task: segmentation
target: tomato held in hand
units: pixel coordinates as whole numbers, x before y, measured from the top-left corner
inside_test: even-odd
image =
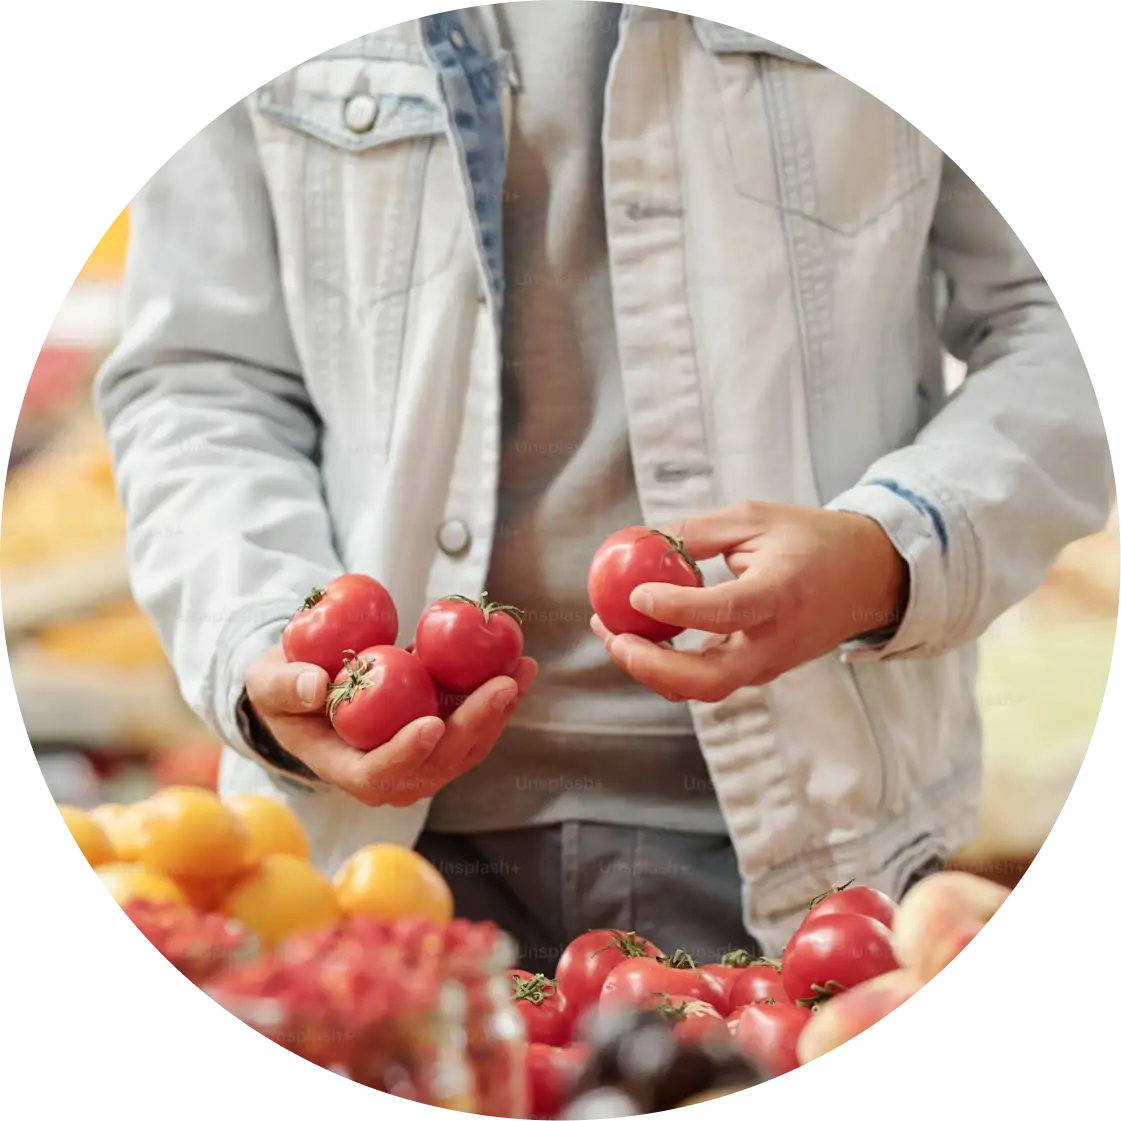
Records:
[[[671,994],[656,994],[646,1002],[645,1009],[656,1013],[671,1027],[673,1035],[679,1042],[687,1044],[718,1043],[728,1043],[730,1036],[729,1029],[723,1018],[713,1005],[705,1001],[695,1000]]]
[[[523,970],[513,970],[509,973],[511,984],[511,997],[525,1024],[527,1041],[561,1047],[570,1042],[572,1026],[567,1002],[554,981],[540,974],[533,974]]]
[[[633,958],[616,966],[605,979],[600,999],[600,1007],[608,1010],[628,1007],[643,1008],[652,996],[673,994],[681,999],[701,1001],[715,1005],[721,1003],[722,996],[718,986],[701,970],[696,967],[688,954],[678,950],[672,957],[649,958],[643,957]]]
[[[437,716],[438,704],[436,687],[424,667],[415,656],[394,646],[375,646],[355,655],[352,651],[328,692],[327,711],[335,731],[349,746],[366,751],[382,746],[407,725],[418,719]]]
[[[614,634],[634,634],[655,642],[664,642],[682,633],[682,628],[661,623],[635,610],[630,604],[630,597],[635,588],[645,583],[661,583],[700,588],[704,583],[700,570],[679,541],[657,530],[639,526],[618,531],[605,540],[594,555],[588,576],[588,594],[593,610],[607,629]]]
[[[739,975],[728,990],[726,999],[730,1010],[736,1010],[746,1005],[771,1000],[782,1004],[789,1001],[783,982],[782,975],[776,966],[770,963],[758,962],[737,971]]]
[[[792,1001],[814,1002],[897,968],[891,945],[891,933],[881,922],[861,914],[836,914],[823,917],[800,928],[791,939],[783,953],[781,973],[786,993]]]
[[[378,646],[392,646],[398,635],[398,615],[392,599],[385,587],[371,577],[360,574],[345,574],[329,582],[324,589],[314,589],[285,628],[282,638],[282,647],[287,661],[309,663],[320,667],[333,677],[340,672],[347,652]]]
[[[799,1037],[813,1015],[809,1009],[792,1003],[764,1002],[746,1006],[739,1012],[736,1026],[732,1034],[738,1049],[775,1078],[798,1068],[797,1046]]]
[[[582,1069],[590,1053],[590,1048],[584,1045],[575,1045],[568,1047],[558,1047],[540,1043],[529,1043],[526,1055],[531,1117],[537,1121],[552,1121],[565,1105],[568,1092]]]
[[[657,958],[662,956],[661,949],[633,932],[607,929],[597,929],[578,936],[564,950],[556,968],[556,983],[564,995],[574,1021],[580,1018],[586,1010],[598,1004],[606,978],[618,964],[639,957]]]
[[[489,602],[485,591],[477,602],[462,596],[454,596],[438,600],[427,607],[418,623],[415,641],[415,653],[439,687],[455,695],[467,695],[495,677],[513,675],[522,655],[524,640],[520,624],[523,615],[519,608]]]
[[[891,930],[898,907],[889,896],[871,887],[846,885],[823,894],[812,902],[802,923],[803,927],[820,918],[838,914],[862,914],[878,921]]]

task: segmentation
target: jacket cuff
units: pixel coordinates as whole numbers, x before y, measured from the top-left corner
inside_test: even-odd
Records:
[[[907,601],[897,628],[892,632],[864,636],[842,645],[841,652],[845,661],[878,660],[896,657],[933,657],[951,649],[966,630],[977,605],[979,560],[974,536],[967,518],[928,483],[873,475],[828,503],[826,509],[864,515],[877,522],[907,565],[909,578]]]
[[[321,789],[326,786],[313,772],[284,750],[270,734],[252,708],[245,693],[245,675],[251,663],[280,641],[282,633],[292,614],[291,600],[250,605],[232,615],[221,635],[215,673],[213,699],[214,723],[224,743],[267,770],[271,779],[284,786],[304,792]]]

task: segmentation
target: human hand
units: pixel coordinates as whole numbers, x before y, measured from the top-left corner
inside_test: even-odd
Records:
[[[368,806],[407,806],[435,794],[439,789],[486,758],[536,675],[537,663],[523,657],[513,677],[493,678],[467,697],[446,721],[433,717],[413,721],[382,746],[366,753],[351,747],[336,734],[325,712],[329,679],[327,673],[315,665],[286,662],[282,649],[277,645],[252,664],[246,674],[246,694],[256,713],[280,745],[324,781],[340,788]]]
[[[1009,890],[982,878],[961,872],[946,872],[923,879],[904,898],[894,921],[893,948],[899,969],[873,979],[829,999],[807,1024],[798,1041],[799,1063],[804,1064],[847,1042],[900,1006],[947,965],[975,937],[1008,896]]]
[[[908,567],[880,526],[859,514],[754,502],[718,510],[667,529],[697,561],[722,556],[736,579],[701,589],[664,584],[642,584],[630,595],[631,606],[652,618],[685,629],[708,631],[712,636],[697,650],[678,650],[631,635],[611,635],[596,616],[591,628],[603,641],[613,660],[639,682],[671,700],[720,701],[742,686],[766,684],[792,668],[829,653],[845,641],[897,622],[905,600]]]

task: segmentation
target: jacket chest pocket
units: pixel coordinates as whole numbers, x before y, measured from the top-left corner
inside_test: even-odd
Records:
[[[696,31],[715,69],[735,188],[742,196],[810,220],[842,235],[853,236],[885,216],[936,175],[942,157],[936,146],[890,108],[841,76],[777,44],[738,30],[698,19]]]
[[[369,444],[361,450],[382,457],[389,447],[410,302],[415,292],[451,267],[466,240],[461,236],[469,227],[458,163],[446,129],[446,115],[435,73],[422,57],[401,52],[399,43],[382,53],[376,39],[358,41],[359,50],[338,49],[301,65],[264,86],[251,97],[249,106],[273,209],[280,262],[290,319],[315,404],[329,424],[341,413],[363,415]]]

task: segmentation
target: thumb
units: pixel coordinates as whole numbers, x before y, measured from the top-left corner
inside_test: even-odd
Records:
[[[778,567],[760,565],[749,570],[737,579],[706,587],[696,588],[660,583],[641,584],[631,593],[630,606],[651,618],[672,626],[718,634],[728,634],[750,630],[774,619],[779,615],[788,591],[788,578]]]
[[[322,669],[312,664],[279,662],[272,659],[262,659],[252,664],[246,674],[246,692],[254,707],[263,715],[294,715],[320,710],[325,706],[328,686],[328,674]]]

